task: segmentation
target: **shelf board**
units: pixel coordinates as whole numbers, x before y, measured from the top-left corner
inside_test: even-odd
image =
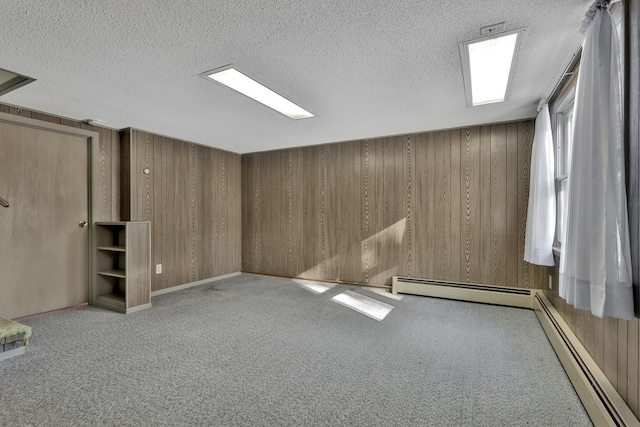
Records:
[[[114,277],[119,278],[126,278],[126,274],[125,270],[106,270],[104,271],[98,271],[98,274],[104,276]]]
[[[122,294],[108,294],[104,295],[101,295],[96,298],[96,304],[106,306],[110,308],[115,308],[119,310],[126,310],[126,305],[125,296]]]
[[[96,249],[104,251],[121,252],[126,252],[126,250],[125,246],[100,246]]]
[[[97,222],[94,224],[101,226],[116,226],[121,227],[126,225],[127,223],[128,222],[120,221],[116,221],[112,222]]]

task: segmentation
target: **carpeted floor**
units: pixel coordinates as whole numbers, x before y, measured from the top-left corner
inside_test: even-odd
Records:
[[[153,298],[153,308],[126,316],[89,306],[71,309],[22,320],[34,329],[28,354],[0,362],[0,425],[15,426],[315,426],[587,426],[591,423],[532,311],[412,296],[396,301],[355,286],[336,286],[319,295],[288,279],[244,274],[237,277]],[[374,320],[331,299],[347,289],[394,306],[383,321]]]

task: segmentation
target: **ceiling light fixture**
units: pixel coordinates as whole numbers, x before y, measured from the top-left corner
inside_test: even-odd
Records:
[[[210,71],[201,74],[201,76],[224,85],[295,120],[313,117],[314,115],[249,77],[234,68],[228,66],[223,68]]]
[[[3,95],[7,93],[34,81],[35,79],[16,73],[0,68],[0,95]]]
[[[467,103],[468,107],[506,101],[509,94],[515,68],[517,55],[527,29],[525,28],[470,41],[460,43],[460,51],[463,69],[463,74]]]

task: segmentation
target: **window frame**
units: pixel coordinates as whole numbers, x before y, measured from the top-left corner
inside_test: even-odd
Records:
[[[561,190],[563,183],[568,188],[568,177],[570,162],[572,138],[573,114],[575,99],[575,86],[572,86],[565,94],[555,106],[553,116],[553,131],[555,162],[555,170],[554,177],[556,196],[556,227],[554,235],[554,251],[559,254],[562,243],[561,237],[563,224],[565,219],[562,214],[561,209],[562,205],[566,207],[566,203],[561,203],[562,194]]]
[[[556,195],[556,228],[554,232],[553,252],[558,262],[561,250],[561,244],[558,233],[558,228],[562,219],[559,213],[560,204],[559,201],[559,182],[564,180],[566,173],[559,176],[560,167],[558,162],[559,134],[565,130],[562,126],[559,132],[558,124],[559,120],[573,107],[575,100],[577,80],[581,56],[581,49],[578,50],[572,59],[572,65],[569,66],[564,75],[565,79],[556,95],[551,98],[549,103],[553,142],[554,142],[554,180]],[[568,175],[565,180],[568,182]]]

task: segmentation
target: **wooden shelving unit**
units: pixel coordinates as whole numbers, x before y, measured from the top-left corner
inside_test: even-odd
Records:
[[[95,272],[91,303],[104,308],[124,313],[130,313],[150,307],[151,281],[151,229],[150,222],[97,222],[95,233],[96,250],[95,255]]]

